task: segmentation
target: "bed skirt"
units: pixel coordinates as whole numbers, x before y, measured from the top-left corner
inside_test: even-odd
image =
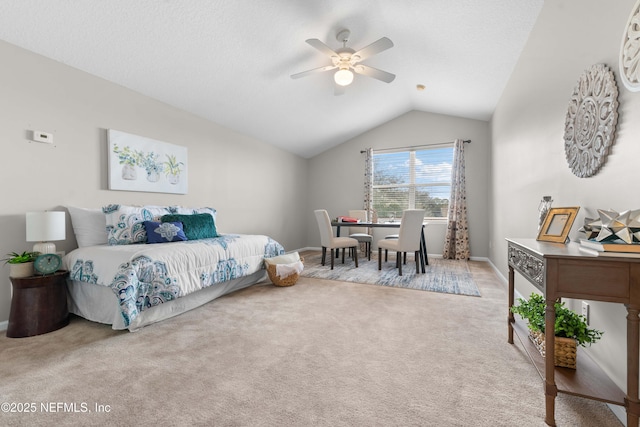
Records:
[[[262,269],[253,274],[213,285],[183,297],[154,306],[141,312],[127,327],[124,323],[117,297],[110,287],[85,283],[67,279],[69,312],[91,321],[112,325],[112,329],[117,330],[128,329],[133,332],[143,327],[172,317],[193,309],[224,295],[250,286],[260,282],[266,280],[266,270]]]

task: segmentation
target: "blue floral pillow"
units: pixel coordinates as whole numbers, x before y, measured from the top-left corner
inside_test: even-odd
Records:
[[[155,206],[151,205],[143,206],[132,206],[116,204],[112,204],[103,207],[102,210],[105,214],[107,237],[107,241],[109,245],[124,245],[140,243],[146,243],[148,240],[146,230],[144,226],[144,221],[159,221],[163,215],[172,214],[190,214],[207,213],[211,215],[215,222],[216,210],[208,207],[200,208],[187,208],[179,206]]]
[[[106,223],[107,239],[109,245],[124,245],[147,242],[147,237],[144,225],[144,221],[159,221],[163,215],[175,212],[175,208],[168,206],[132,206],[113,204],[102,207],[102,209],[105,214]]]
[[[186,241],[187,239],[183,229],[183,224],[180,222],[166,222],[144,221],[144,226],[146,231],[148,243],[162,243],[180,241]]]

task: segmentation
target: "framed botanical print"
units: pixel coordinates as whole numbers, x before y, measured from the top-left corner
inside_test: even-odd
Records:
[[[109,190],[117,190],[187,194],[187,148],[120,131],[108,129],[108,158]]]

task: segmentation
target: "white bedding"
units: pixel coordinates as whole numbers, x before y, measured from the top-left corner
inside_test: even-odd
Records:
[[[166,314],[175,315],[183,308],[190,307],[196,301],[219,296],[264,279],[264,258],[282,254],[285,250],[280,244],[267,236],[227,234],[216,238],[158,244],[102,245],[79,248],[64,256],[64,268],[70,271],[69,289],[71,297],[70,311],[92,320],[112,324],[114,329],[128,328],[134,330],[153,320],[152,310]],[[105,287],[114,295],[121,319],[106,321],[111,315],[114,298],[104,302],[105,310],[91,306],[96,305],[95,296],[102,300],[108,293],[94,290],[95,285]],[[214,291],[203,292],[203,295],[183,300],[184,304],[180,303],[181,299],[212,287],[219,288]]]

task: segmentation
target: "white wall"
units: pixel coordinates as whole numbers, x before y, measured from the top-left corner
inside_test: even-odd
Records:
[[[320,247],[320,240],[317,224],[313,215],[313,209],[327,209],[331,217],[346,215],[348,210],[362,208],[364,195],[364,156],[360,151],[369,148],[380,149],[450,142],[457,138],[472,140],[471,144],[465,144],[466,176],[471,257],[488,257],[489,253],[488,211],[490,143],[490,130],[488,122],[422,112],[412,111],[352,139],[311,159],[309,167],[309,207],[306,213],[309,241],[311,246]],[[428,251],[431,254],[442,254],[446,222],[429,224],[425,232]],[[376,230],[375,239],[382,238],[385,232]]]
[[[0,145],[3,150],[3,165],[0,169],[1,188],[0,199],[0,254],[31,249],[32,243],[25,242],[25,211],[60,209],[65,206],[98,207],[111,203],[198,206],[210,206],[218,209],[218,227],[223,232],[267,234],[282,243],[288,251],[306,246],[306,220],[297,210],[307,205],[307,160],[227,129],[93,76],[0,41],[0,93]],[[107,190],[107,149],[106,130],[110,128],[120,130],[187,147],[189,166],[189,189],[187,195],[114,191]],[[11,296],[7,265],[0,267],[0,322],[8,320]],[[54,133],[55,148],[28,142],[31,129]],[[76,246],[69,218],[67,218],[67,242],[57,242],[58,249],[69,251]]]
[[[554,0],[545,3],[519,61],[502,96],[492,121],[491,232],[491,260],[507,277],[506,237],[536,237],[538,205],[542,195],[552,195],[554,207],[581,206],[580,214],[573,227],[572,238],[584,237],[578,230],[587,215],[593,217],[597,208],[610,208],[620,211],[640,208],[640,194],[636,189],[638,169],[640,122],[636,119],[640,113],[640,93],[630,93],[622,84],[618,68],[618,59],[623,32],[635,0]],[[572,174],[565,159],[563,134],[569,99],[579,76],[595,63],[605,63],[615,72],[620,101],[617,137],[606,163],[600,173],[590,178],[579,178]],[[603,339],[588,350],[621,388],[626,390],[626,313],[622,305],[591,302],[591,325],[605,331]],[[515,286],[522,294],[528,295],[531,290],[520,277]],[[574,301],[571,306],[579,310],[578,304]]]

